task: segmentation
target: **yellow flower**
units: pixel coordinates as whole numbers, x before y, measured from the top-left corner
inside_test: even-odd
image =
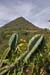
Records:
[[[40,56],[42,57],[43,56],[40,52]]]
[[[20,39],[20,42],[24,42],[25,44],[26,40],[22,39]]]
[[[49,54],[50,56],[50,51]]]

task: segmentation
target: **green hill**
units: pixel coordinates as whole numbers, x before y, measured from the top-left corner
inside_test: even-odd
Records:
[[[19,34],[19,40],[22,39],[26,40],[28,42],[31,37],[36,34],[40,34],[44,35],[44,37],[43,46],[38,50],[41,50],[45,57],[46,59],[47,57],[47,59],[50,63],[50,58],[49,60],[50,54],[50,30],[46,29],[39,28],[34,25],[22,17],[20,17],[12,21],[0,28],[0,58],[1,56],[1,55],[8,46],[8,41],[11,35],[16,32]]]
[[[3,26],[2,28],[0,28],[0,51],[4,50],[7,47],[8,43],[7,43],[10,36],[12,35],[12,33],[13,33],[17,31],[19,34],[21,38],[24,38],[25,37],[28,41],[30,37],[31,37],[35,32],[39,30],[39,28],[33,25],[32,23],[29,22],[22,17],[20,17],[8,23],[9,23]],[[26,35],[28,36],[26,37]],[[28,38],[28,39],[27,38]]]
[[[21,39],[22,37],[24,39],[25,38],[28,42],[30,38],[35,34],[40,33],[45,35],[48,39],[46,41],[50,42],[48,41],[50,38],[50,31],[48,30],[41,29],[37,27],[22,17],[20,17],[16,19],[3,26],[4,27],[0,28],[0,51],[4,50],[8,45],[8,43],[9,37],[13,34],[11,33],[18,32]]]

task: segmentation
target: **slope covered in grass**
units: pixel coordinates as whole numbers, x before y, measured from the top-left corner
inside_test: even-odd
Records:
[[[40,61],[40,56],[42,56],[43,55],[43,58],[44,58],[44,64],[47,64],[47,62],[50,62],[50,30],[47,30],[47,29],[42,29],[35,26],[36,26],[29,22],[29,21],[28,21],[22,17],[18,18],[8,23],[9,23],[2,27],[2,28],[0,28],[0,58],[2,54],[8,46],[8,42],[11,35],[16,32],[19,34],[19,41],[20,39],[26,40],[27,42],[28,43],[31,37],[34,36],[35,34],[42,34],[44,36],[44,39],[42,45],[40,46],[40,48],[38,48],[38,53],[35,53],[35,56],[33,57],[37,58],[36,61],[39,62]],[[39,55],[41,55],[39,56]],[[35,60],[35,59],[34,60]],[[41,63],[42,63],[42,62]],[[44,65],[43,66],[44,66]]]

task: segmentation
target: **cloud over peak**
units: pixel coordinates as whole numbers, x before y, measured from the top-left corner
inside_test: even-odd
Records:
[[[8,22],[18,17],[22,16],[26,18],[31,22],[35,24],[40,27],[49,27],[50,23],[47,22],[48,19],[50,19],[50,0],[0,0],[0,26],[3,25]]]

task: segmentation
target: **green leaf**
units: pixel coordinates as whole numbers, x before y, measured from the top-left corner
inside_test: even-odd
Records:
[[[24,61],[26,63],[32,54],[32,53],[34,53],[40,44],[40,45],[43,39],[43,36],[40,36],[41,37],[37,36],[37,38],[35,39],[37,41],[34,43],[34,39],[30,41],[33,41],[34,45],[32,45],[31,49],[30,50],[28,54],[26,56],[25,58]],[[30,44],[33,44],[30,42],[29,46],[30,46]],[[39,37],[39,38],[38,37]],[[37,38],[38,38],[38,39]]]
[[[18,40],[18,35],[19,34],[15,33],[11,35],[13,36],[10,37],[9,43],[9,46],[11,50],[16,48],[16,47]]]

